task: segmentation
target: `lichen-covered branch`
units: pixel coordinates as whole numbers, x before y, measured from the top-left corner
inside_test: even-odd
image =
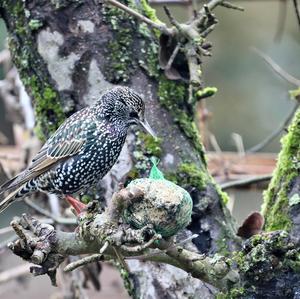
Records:
[[[141,258],[144,262],[148,262],[172,265],[187,272],[193,277],[211,285],[219,290],[218,298],[256,298],[263,296],[267,298],[280,298],[292,296],[298,290],[300,248],[298,239],[291,236],[286,231],[278,231],[256,235],[246,241],[242,249],[226,257],[217,254],[210,256],[201,254],[185,248],[176,243],[173,238],[162,239],[151,224],[137,229],[119,219],[132,204],[145,200],[145,196],[138,188],[131,186],[118,192],[114,197],[114,203],[106,211],[101,213],[97,203],[92,203],[87,206],[86,210],[79,215],[79,225],[75,232],[64,232],[56,230],[50,225],[43,224],[32,217],[23,215],[21,219],[12,221],[12,226],[19,238],[18,240],[8,246],[16,254],[37,265],[30,268],[34,275],[48,274],[54,286],[56,282],[56,272],[58,267],[67,256],[85,254],[83,258],[71,263],[65,267],[64,271],[68,272],[92,262],[116,259],[128,270],[125,260]]]
[[[143,255],[145,260],[169,264],[187,271],[194,277],[209,283],[222,290],[226,290],[239,282],[239,275],[230,266],[226,258],[217,256],[210,257],[193,252],[173,244],[171,240],[154,242],[161,239],[150,224],[138,229],[134,229],[127,224],[119,222],[121,216],[128,207],[132,205],[133,201],[143,201],[144,197],[140,189],[133,186],[123,189],[114,195],[113,202],[105,212],[100,213],[98,205],[94,203],[89,204],[86,209],[79,217],[79,226],[75,232],[69,233],[55,230],[52,226],[42,223],[30,216],[23,215],[21,219],[15,220],[11,224],[20,239],[8,245],[15,254],[39,266],[35,266],[30,269],[35,275],[48,274],[53,284],[56,284],[55,276],[57,268],[67,255],[93,254],[67,266],[64,271],[70,271],[87,263],[99,260],[125,258],[134,255]],[[151,255],[152,250],[156,250],[156,255]]]

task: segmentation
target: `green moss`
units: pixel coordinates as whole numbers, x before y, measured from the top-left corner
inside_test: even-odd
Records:
[[[289,93],[290,97],[293,99],[295,99],[299,97],[300,95],[300,87],[294,90],[290,90]]]
[[[46,137],[52,134],[65,119],[65,115],[58,99],[58,95],[56,91],[48,84],[44,82],[42,84],[39,80],[34,74],[32,76],[24,79],[23,82],[25,86],[31,93],[33,97],[35,105],[35,110],[36,122],[35,133],[41,140],[45,141]]]
[[[221,292],[217,294],[216,299],[235,299],[242,298],[245,293],[245,289],[242,287],[240,288],[234,288],[232,289],[228,292],[227,293]]]
[[[158,24],[164,24],[157,18],[156,11],[156,10],[152,8],[149,4],[147,0],[141,0],[140,3],[140,4],[142,7],[142,13],[149,18],[149,19]],[[154,28],[154,32],[157,38],[158,37],[159,37],[161,33],[160,32],[159,30],[155,29]]]
[[[167,80],[164,75],[160,75],[158,91],[159,100],[164,107],[169,111],[175,121],[184,133],[191,141],[194,147],[197,151],[201,157],[202,163],[206,163],[203,146],[202,145],[200,136],[195,123],[193,119],[186,110],[185,104],[188,102],[188,87],[186,83],[179,82],[175,81]]]
[[[113,261],[113,262],[117,268],[120,273],[121,277],[123,281],[124,286],[128,293],[130,297],[134,299],[138,299],[136,292],[135,293],[134,283],[129,272],[128,273],[127,267],[120,262]]]
[[[207,174],[202,171],[204,170],[199,169],[195,164],[191,163],[183,163],[179,165],[178,170],[178,174],[181,178],[181,182],[185,185],[185,184],[196,187],[199,190],[205,188],[207,181]]]
[[[138,62],[140,66],[144,69],[145,69],[149,76],[156,78],[160,77],[159,76],[158,50],[158,45],[153,39],[152,33],[151,32],[146,24],[142,23],[140,23],[138,29],[139,34],[141,35],[140,44],[140,57],[138,58]]]
[[[103,10],[102,8],[104,22],[106,22],[111,28],[113,36],[110,40],[107,45],[107,61],[105,71],[106,76],[109,81],[113,83],[124,83],[128,82],[130,77],[134,73],[136,66],[136,62],[131,58],[134,56],[133,51],[134,47],[133,42],[133,35],[135,34],[136,22],[134,18],[130,16],[124,11],[110,5],[103,4]],[[123,3],[130,6],[130,2],[126,1],[120,1]]]
[[[31,30],[33,30],[33,31],[38,29],[43,26],[43,22],[42,24],[41,20],[33,19],[31,19],[28,24]]]
[[[181,163],[175,172],[170,172],[165,174],[166,178],[171,181],[185,188],[190,187],[195,187],[200,191],[206,189],[208,183],[213,184],[224,206],[228,203],[229,197],[227,193],[222,191],[218,185],[214,183],[214,179],[208,174],[206,170],[204,170],[195,164],[193,163]]]
[[[148,17],[150,19],[156,23],[161,24],[163,23],[158,19],[156,14],[156,10],[152,8],[149,4],[147,0],[141,0],[140,3],[143,9],[143,11],[144,15]]]
[[[134,166],[128,174],[127,177],[129,181],[144,175],[148,172],[152,165],[151,160],[154,157],[159,159],[162,154],[162,150],[161,146],[162,138],[154,138],[150,135],[142,132],[137,132],[136,135],[135,151],[133,153],[134,162]]]
[[[153,137],[149,134],[141,132],[138,132],[138,137],[139,141],[137,141],[143,143],[140,145],[144,148],[143,149],[144,154],[151,156],[160,157],[162,153],[161,145],[162,139],[160,138],[155,138]]]
[[[288,130],[288,134],[282,138],[282,149],[279,155],[278,162],[268,189],[264,194],[264,202],[262,208],[262,212],[265,218],[265,229],[269,231],[281,229],[288,230],[293,226],[289,216],[289,200],[288,196],[292,180],[299,176],[300,166],[300,122],[300,110],[298,110]]]
[[[44,62],[38,54],[36,42],[33,31],[35,31],[40,27],[41,23],[37,20],[30,19],[25,6],[25,2],[20,0],[13,1],[3,1],[2,5],[10,15],[9,41],[9,45],[13,58],[14,64],[16,65],[22,81],[28,93],[32,96],[36,115],[36,131],[40,139],[45,140],[49,135],[55,131],[60,124],[65,118],[62,106],[60,102],[58,93],[55,90],[48,82],[49,75]]]
[[[229,202],[230,198],[228,194],[228,193],[225,192],[221,190],[220,186],[218,184],[214,184],[215,188],[216,188],[217,192],[221,199],[221,202],[225,205]],[[212,181],[214,181],[213,179],[212,177]]]
[[[205,98],[210,97],[214,95],[215,95],[218,90],[216,87],[206,87],[201,90],[197,91],[196,94],[197,100],[198,100]]]
[[[196,188],[199,190],[204,190],[206,186],[208,178],[207,173],[202,170],[196,165],[193,163],[183,163],[178,166],[178,167],[176,171],[171,173],[166,173],[165,176],[167,179],[183,187],[183,188],[192,187]]]
[[[142,22],[139,22],[138,31],[142,38],[140,40],[140,56],[138,60],[139,65],[147,71],[148,75],[155,78],[159,78],[159,73],[158,52],[159,52],[157,39],[161,33],[158,30],[154,29],[154,31],[156,38],[153,35],[153,30],[150,29],[149,26]],[[136,10],[150,19],[155,22],[160,23],[159,19],[156,17],[156,13],[155,9],[151,8],[146,0],[141,0],[139,5],[134,7]]]

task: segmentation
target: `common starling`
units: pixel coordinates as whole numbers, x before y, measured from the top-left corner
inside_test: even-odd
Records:
[[[11,192],[8,196],[1,201],[0,206],[0,212],[10,205],[14,201],[36,191],[40,191],[60,195],[68,196],[75,193],[82,192],[99,181],[112,167],[116,161],[124,144],[127,134],[128,129],[131,125],[138,124],[142,125],[150,134],[154,135],[152,130],[144,117],[145,105],[140,95],[131,89],[126,87],[115,87],[102,95],[98,101],[93,105],[81,110],[69,117],[47,141],[34,158],[29,166],[22,172],[4,184],[0,188],[0,194]]]

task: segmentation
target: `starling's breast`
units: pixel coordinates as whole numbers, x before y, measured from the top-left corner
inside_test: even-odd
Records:
[[[44,174],[39,177],[39,188],[48,192],[57,192],[67,194],[75,193],[83,189],[87,188],[96,183],[109,171],[116,161],[124,144],[126,136],[122,136],[121,138],[101,138],[86,148],[80,153],[70,158],[59,164],[53,169]]]

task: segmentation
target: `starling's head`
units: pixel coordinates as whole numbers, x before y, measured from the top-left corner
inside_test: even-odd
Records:
[[[102,112],[106,118],[108,118],[112,121],[119,122],[124,124],[128,126],[135,124],[139,124],[150,134],[155,137],[155,133],[153,131],[145,118],[145,104],[141,96],[133,90],[127,87],[119,86],[114,88],[103,94],[99,102],[102,108]]]

